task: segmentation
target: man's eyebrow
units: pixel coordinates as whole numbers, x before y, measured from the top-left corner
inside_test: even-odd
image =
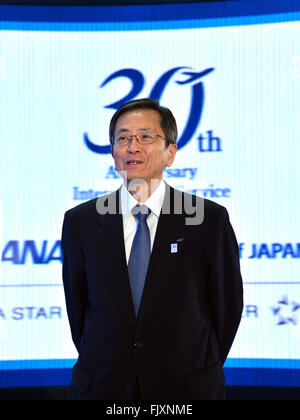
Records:
[[[116,134],[123,133],[125,132],[128,133],[131,131],[125,128],[120,128]],[[144,131],[151,130],[151,128],[149,127],[143,127],[141,128],[140,128],[136,131]]]
[[[124,128],[122,128],[118,130],[117,133],[117,134],[120,133],[125,132],[129,132],[129,130]]]

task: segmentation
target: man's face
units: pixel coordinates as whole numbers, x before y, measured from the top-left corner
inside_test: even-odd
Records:
[[[159,136],[153,144],[141,145],[134,136],[127,146],[119,147],[117,144],[113,146],[111,152],[115,162],[116,170],[126,172],[127,180],[130,181],[134,179],[142,179],[146,181],[149,188],[151,184],[151,179],[162,179],[163,171],[166,166],[171,166],[174,160],[177,149],[177,144],[170,144],[167,148],[165,141],[165,135],[160,124],[160,116],[157,111],[149,109],[137,109],[123,114],[118,118],[114,135],[125,131],[131,135],[135,135],[142,130],[147,129],[153,130]]]

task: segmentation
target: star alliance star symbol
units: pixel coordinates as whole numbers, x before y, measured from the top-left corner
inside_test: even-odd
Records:
[[[288,296],[283,296],[283,298],[278,301],[276,306],[273,306],[271,309],[273,313],[274,316],[277,317],[277,324],[275,325],[286,325],[291,323],[293,325],[297,325],[298,323],[298,317],[296,313],[300,308],[300,304],[294,301],[289,301]]]

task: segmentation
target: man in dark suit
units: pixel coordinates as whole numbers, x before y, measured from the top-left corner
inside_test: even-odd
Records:
[[[172,165],[177,149],[176,143],[177,133],[176,123],[171,111],[151,99],[139,99],[125,104],[113,116],[110,126],[110,139],[116,168],[125,180],[122,187],[112,194],[82,204],[66,212],[64,221],[62,238],[63,260],[63,278],[68,314],[73,340],[79,354],[78,360],[73,369],[69,397],[73,399],[126,400],[179,400],[224,399],[224,379],[223,366],[235,336],[240,321],[243,303],[243,293],[237,242],[225,208],[211,201],[174,190],[162,180],[164,167]]]

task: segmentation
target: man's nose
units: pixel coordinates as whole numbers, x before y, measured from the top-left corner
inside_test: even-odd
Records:
[[[136,135],[133,135],[130,140],[128,145],[128,149],[127,150],[132,153],[139,151],[140,147],[140,145],[137,139]]]

